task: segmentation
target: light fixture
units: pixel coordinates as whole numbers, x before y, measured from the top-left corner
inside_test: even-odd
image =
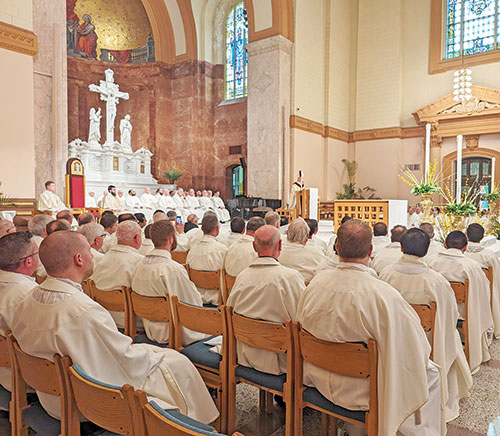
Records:
[[[455,101],[459,101],[464,102],[470,100],[472,96],[472,91],[471,87],[472,85],[472,81],[471,70],[466,68],[461,68],[454,73],[454,90],[453,92]]]

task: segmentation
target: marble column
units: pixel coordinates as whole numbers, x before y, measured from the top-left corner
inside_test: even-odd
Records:
[[[290,154],[290,129],[289,125],[291,94],[291,72],[292,42],[280,35],[247,44],[248,56],[248,91],[247,104],[248,112],[247,131],[248,137],[247,156],[248,162],[247,179],[248,195],[272,199],[286,199],[289,188]]]

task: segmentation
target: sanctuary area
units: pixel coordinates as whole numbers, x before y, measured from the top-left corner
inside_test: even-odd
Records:
[[[145,436],[304,436],[500,436],[500,43],[500,0],[0,0],[0,231],[0,435],[81,436],[116,435]]]

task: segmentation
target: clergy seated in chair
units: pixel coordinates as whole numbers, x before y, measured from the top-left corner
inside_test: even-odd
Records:
[[[391,243],[384,247],[380,248],[371,261],[370,266],[379,274],[386,266],[391,265],[397,262],[402,256],[400,240],[406,231],[406,227],[401,225],[396,225],[391,231]]]
[[[411,304],[429,304],[436,302],[436,312],[434,330],[427,334],[433,336],[433,361],[442,368],[442,383],[443,389],[441,401],[447,423],[459,416],[459,400],[469,396],[472,385],[472,378],[456,325],[459,314],[454,292],[449,283],[442,275],[429,268],[423,260],[426,255],[430,242],[429,238],[425,232],[417,228],[412,228],[401,237],[402,256],[397,262],[383,269],[380,278],[398,290],[406,301]]]
[[[308,240],[307,244],[311,245],[316,246],[321,249],[322,253],[326,256],[328,247],[326,242],[319,238],[317,236],[319,229],[317,220],[309,218],[305,219],[305,220],[309,228]]]
[[[235,243],[241,239],[245,233],[245,220],[240,217],[234,217],[231,221],[230,226],[230,230],[231,230],[229,234],[226,238],[224,242],[228,248],[234,243]]]
[[[5,336],[7,331],[11,330],[12,319],[21,301],[28,295],[29,291],[37,285],[32,276],[37,269],[39,263],[38,252],[38,247],[28,232],[18,232],[6,235],[0,238],[0,335]],[[9,368],[1,368],[0,369],[0,384],[6,389],[11,391],[11,373]]]
[[[135,268],[145,257],[138,252],[142,242],[141,231],[139,226],[135,221],[127,220],[118,224],[116,232],[117,238],[117,245],[111,248],[102,258],[99,262],[91,277],[98,289],[105,291],[118,290],[122,287],[131,287],[132,278]],[[112,311],[111,315],[119,328],[125,328],[125,320],[124,313]],[[138,324],[142,324],[138,318]]]
[[[303,276],[304,281],[308,282],[312,280],[315,271],[318,266],[325,258],[320,247],[308,244],[309,228],[303,218],[297,218],[290,223],[288,227],[286,239],[283,244],[282,250],[279,256],[279,262],[283,265],[296,270]]]
[[[500,261],[497,255],[491,250],[480,245],[480,241],[484,238],[484,229],[480,224],[474,223],[467,227],[467,235],[468,243],[466,252],[464,253],[466,257],[470,258],[476,261],[484,268],[491,268],[493,272],[493,283],[489,285],[492,286],[492,301],[491,307],[494,324],[494,334],[496,338],[500,337]]]
[[[152,240],[151,239],[151,230],[152,224],[148,224],[144,229],[144,236],[141,247],[138,249],[139,253],[145,256],[149,254],[154,248],[154,245]]]
[[[80,226],[90,223],[95,222],[95,218],[93,214],[88,212],[84,212],[86,213],[82,213],[78,218],[78,225]]]
[[[434,239],[435,235],[434,226],[430,223],[423,223],[418,227],[422,230],[427,234],[430,239],[430,243],[428,251],[426,257],[426,259],[435,254],[445,251],[445,249],[442,243]]]
[[[47,224],[55,219],[49,215],[39,214],[33,217],[28,223],[28,231],[33,235],[32,239],[36,244],[39,247],[44,238],[47,236],[46,228]],[[39,278],[46,278],[47,274],[43,265],[40,261],[37,268],[35,272]]]
[[[434,270],[440,273],[450,282],[462,282],[469,281],[468,327],[469,337],[469,360],[470,368],[473,374],[478,370],[481,363],[490,360],[490,355],[488,347],[487,333],[493,326],[490,305],[490,293],[489,282],[479,263],[463,255],[467,248],[467,239],[464,233],[459,231],[453,231],[447,236],[445,244],[446,251],[433,255],[425,261]],[[459,303],[458,308],[461,319],[465,316],[465,310],[464,303]]]
[[[304,280],[300,273],[293,269],[281,265],[278,259],[280,255],[281,245],[279,231],[273,226],[266,225],[261,227],[255,232],[253,244],[257,253],[258,258],[239,274],[230,294],[226,305],[233,308],[233,312],[250,318],[283,323],[287,320],[294,320],[296,315],[297,303],[305,288]],[[259,371],[277,375],[286,373],[286,355],[280,355],[264,350],[258,350],[247,345],[238,343],[237,348],[238,363],[244,366],[251,367]]]
[[[223,268],[224,258],[227,251],[227,247],[216,240],[220,229],[220,225],[216,214],[212,213],[207,213],[202,220],[202,226],[203,236],[201,240],[190,249],[186,260],[187,264],[191,269],[201,271],[212,271],[214,272]],[[217,305],[219,301],[219,290],[198,288],[203,300],[203,304],[210,304]]]
[[[386,246],[391,242],[388,236],[388,232],[387,225],[382,222],[378,222],[373,225],[373,238],[372,242],[373,246],[373,249],[371,257],[373,259],[376,254],[378,250]]]
[[[198,372],[188,359],[177,352],[143,344],[132,344],[132,339],[120,333],[108,311],[83,293],[80,284],[92,274],[92,258],[89,245],[84,236],[75,232],[61,231],[48,236],[40,248],[40,257],[50,277],[40,286],[35,287],[18,307],[12,323],[12,332],[24,352],[33,356],[51,360],[56,352],[67,355],[89,376],[108,384],[120,386],[128,383],[136,389],[142,389],[165,409],[176,409],[194,419],[207,423],[217,418],[218,412]],[[50,415],[59,419],[61,414],[59,397],[38,393],[41,404]]]
[[[429,359],[431,348],[419,319],[412,308],[393,287],[378,279],[367,266],[372,250],[372,232],[368,225],[356,220],[350,220],[339,227],[336,245],[340,259],[338,267],[321,271],[314,279],[300,298],[297,310],[297,319],[302,327],[317,338],[334,342],[368,342],[371,338],[377,342],[378,354],[378,422],[380,435],[412,435],[440,435],[443,423],[440,411],[440,383],[438,367]],[[311,365],[304,365],[304,384],[317,388],[324,397],[335,404],[351,410],[367,410],[369,403],[369,381],[335,374]],[[350,428],[349,435],[356,435],[356,428]]]
[[[230,214],[228,210],[226,209],[225,204],[223,200],[220,196],[220,191],[215,191],[214,195],[211,198],[212,203],[220,221],[222,222],[226,222],[230,220]],[[207,191],[210,193],[211,195],[211,191]]]
[[[100,219],[100,224],[104,227],[105,235],[104,233],[103,245],[99,251],[104,254],[108,252],[111,248],[117,244],[116,235],[116,231],[118,222],[118,218],[110,211],[104,211]]]
[[[59,211],[67,208],[55,192],[57,187],[53,181],[46,181],[45,184],[45,190],[39,197],[37,206],[39,211]]]
[[[95,222],[89,222],[89,223],[81,225],[78,230],[87,240],[91,248],[91,253],[93,257],[93,261],[94,271],[97,266],[99,262],[105,255],[98,251],[101,249],[104,242],[104,237],[105,233],[104,228],[102,225]]]
[[[252,262],[256,260],[258,256],[254,248],[254,234],[259,228],[265,225],[264,219],[260,217],[251,217],[246,226],[246,234],[241,237],[240,240],[231,245],[226,253],[224,267],[226,273],[234,277],[238,276],[239,273],[249,266]]]
[[[171,251],[175,249],[176,243],[176,232],[173,224],[166,219],[153,224],[150,231],[154,249],[137,265],[132,280],[132,291],[145,296],[156,297],[163,297],[176,296],[183,302],[201,307],[203,303],[201,296],[196,287],[189,279],[186,269],[180,264],[172,260]],[[170,336],[168,323],[158,322],[143,319],[144,328],[148,338],[159,343],[168,343]],[[185,329],[183,329],[183,346],[188,345],[196,341],[204,339],[205,335]]]

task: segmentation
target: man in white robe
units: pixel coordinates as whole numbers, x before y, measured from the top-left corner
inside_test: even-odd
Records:
[[[211,199],[207,190],[203,190],[202,196],[200,197],[199,198],[200,207],[202,208],[203,212],[203,214],[207,212],[208,211],[213,211],[215,212]]]
[[[52,360],[55,353],[68,356],[90,376],[105,383],[120,386],[128,383],[136,389],[142,389],[162,407],[168,409],[175,409],[192,418],[207,423],[213,421],[218,413],[199,373],[189,360],[174,350],[166,350],[142,344],[133,345],[131,338],[119,333],[108,312],[82,292],[80,283],[92,274],[92,257],[88,243],[83,236],[75,232],[60,231],[48,236],[40,248],[40,257],[51,276],[42,285],[34,288],[19,306],[12,322],[12,331],[23,351],[37,357]],[[61,416],[59,397],[38,393],[41,404],[48,413],[57,418]]]
[[[418,227],[425,232],[430,239],[430,243],[427,255],[426,254],[426,259],[438,253],[446,251],[443,244],[439,242],[434,239],[435,233],[433,225],[429,223],[423,223]]]
[[[0,237],[1,237],[8,234],[13,233],[17,231],[16,227],[12,221],[5,219],[0,219]]]
[[[203,235],[202,239],[189,250],[186,261],[190,268],[202,271],[216,271],[223,268],[224,260],[227,251],[227,247],[223,244],[219,243],[216,238],[219,233],[220,227],[216,214],[206,214],[202,221],[202,229]],[[197,287],[200,293],[204,304],[218,305],[219,299],[218,289],[206,289]]]
[[[334,250],[335,243],[336,241],[337,235],[334,233],[330,238],[328,243],[327,250],[328,255],[332,255],[331,254]],[[352,219],[352,217],[346,215],[346,216],[343,217],[341,221],[341,225],[348,221]]]
[[[433,331],[429,332],[433,340],[433,361],[441,367],[442,396],[441,401],[443,411],[447,423],[453,420],[459,416],[459,399],[469,397],[472,386],[472,378],[458,331],[456,327],[459,314],[455,296],[450,284],[442,275],[430,269],[423,260],[428,248],[430,241],[426,233],[419,229],[413,228],[402,236],[401,243],[403,255],[397,262],[385,268],[380,275],[380,278],[398,290],[406,301],[411,304],[425,304],[436,303],[436,311],[435,322]]]
[[[230,214],[228,210],[226,209],[225,204],[223,200],[220,196],[220,191],[215,191],[213,198],[212,196],[212,201],[220,220],[223,222],[226,222],[230,220]]]
[[[167,190],[169,189],[165,189],[164,192],[163,206],[162,209],[165,213],[172,210],[176,210],[176,205],[174,199],[173,200],[171,193]]]
[[[278,229],[279,231],[281,222],[281,218],[279,214],[273,211],[270,211],[266,213],[264,218],[266,225],[270,225]]]
[[[235,217],[231,220],[230,227],[231,231],[224,241],[225,245],[229,248],[233,243],[235,243],[241,239],[245,233],[245,220],[240,217]]]
[[[480,224],[474,223],[468,226],[467,231],[468,244],[465,256],[478,262],[482,267],[487,268],[491,267],[493,272],[493,284],[490,283],[490,288],[492,284],[492,304],[491,303],[492,316],[494,324],[494,332],[495,338],[500,338],[500,261],[497,255],[491,250],[480,245],[480,243],[484,236],[484,229]]]
[[[56,212],[67,208],[65,205],[55,192],[56,192],[56,184],[52,181],[47,181],[45,184],[45,190],[39,197],[37,207],[39,211],[47,211]]]
[[[117,244],[116,235],[116,231],[118,222],[118,218],[113,214],[109,212],[107,213],[103,213],[100,220],[100,224],[103,225],[104,229],[103,245],[99,251],[104,254],[108,252],[111,248]]]
[[[305,282],[311,281],[318,266],[325,258],[321,249],[316,246],[307,244],[309,229],[305,221],[301,218],[297,218],[290,224],[288,228],[286,240],[283,244],[279,259],[280,264],[296,270],[301,273]]]
[[[78,232],[82,234],[87,240],[89,244],[93,260],[93,266],[94,270],[95,270],[100,260],[103,258],[104,254],[98,251],[102,248],[104,240],[104,233],[105,235],[104,227],[100,224],[93,222],[79,226]]]
[[[36,270],[39,262],[38,253],[38,247],[28,232],[16,232],[0,238],[0,334],[5,336],[7,332],[11,330],[12,320],[20,302],[27,296],[30,290],[36,286],[36,282],[32,276]],[[7,390],[12,391],[11,378],[11,372],[9,368],[0,368],[0,384]]]
[[[327,250],[328,246],[326,242],[321,239],[317,236],[319,229],[317,220],[308,218],[305,221],[309,228],[308,240],[307,244],[318,247],[326,257],[328,254]]]
[[[143,238],[141,246],[138,251],[144,256],[148,255],[155,247],[151,239],[151,230],[152,224],[148,224],[144,229],[144,238]]]
[[[120,206],[120,211],[126,211],[125,199],[123,190],[119,189],[117,192],[117,198],[119,202]]]
[[[246,234],[241,237],[240,240],[234,243],[229,247],[225,257],[224,268],[229,275],[235,277],[257,259],[258,255],[254,248],[254,234],[259,228],[265,225],[264,219],[260,217],[251,217],[246,226]]]
[[[468,325],[469,335],[469,365],[473,374],[478,371],[481,363],[490,360],[490,355],[488,347],[487,332],[493,325],[490,307],[490,295],[489,282],[479,263],[472,259],[465,257],[464,253],[467,248],[467,240],[465,234],[459,231],[453,231],[447,236],[445,244],[446,251],[432,256],[425,261],[434,270],[440,273],[450,282],[462,282],[469,281]],[[460,303],[458,307],[461,319],[465,314],[465,303]]]
[[[118,224],[116,233],[117,241],[117,245],[111,248],[103,257],[99,262],[91,277],[95,283],[96,287],[101,290],[106,291],[121,289],[122,286],[130,287],[135,267],[145,258],[138,251],[142,243],[141,230],[138,224],[130,220],[126,220]],[[125,320],[123,312],[110,311],[111,315],[119,328],[125,328]]]
[[[133,213],[138,212],[142,212],[143,208],[143,205],[140,199],[137,195],[135,190],[131,188],[128,192],[128,195],[125,201],[126,206],[127,210]]]
[[[279,233],[275,227],[264,225],[255,232],[255,239],[253,244],[259,257],[239,274],[227,301],[227,306],[232,307],[234,312],[251,318],[282,323],[288,319],[295,320],[298,301],[305,288],[302,276],[296,271],[281,265],[278,260],[281,247],[281,241]],[[250,346],[237,343],[238,363],[266,373],[281,374],[286,372],[286,355],[278,354],[263,350],[258,350]]]
[[[189,279],[186,269],[180,264],[171,259],[171,251],[175,249],[176,243],[176,232],[172,223],[166,219],[152,225],[150,234],[155,247],[136,267],[132,280],[132,289],[139,294],[147,296],[177,296],[180,301],[193,305],[199,306],[203,305],[201,296],[193,282]],[[160,343],[169,343],[169,323],[157,322],[144,319],[143,323],[146,334],[150,339]],[[183,328],[183,342],[184,346],[203,339],[206,335]]]
[[[429,359],[431,349],[417,314],[395,289],[372,275],[367,267],[372,249],[372,232],[368,225],[356,220],[349,220],[338,229],[336,246],[341,261],[337,268],[322,271],[312,281],[300,298],[296,318],[304,329],[320,339],[336,342],[366,342],[370,339],[377,341],[378,357],[378,423],[380,435],[394,436],[397,432],[403,435],[440,435],[443,423],[440,412],[440,391],[439,370]],[[353,410],[366,410],[369,405],[369,381],[331,373],[306,362],[304,366],[304,384],[315,387],[329,400],[340,406]],[[420,409],[420,421],[413,415]],[[356,434],[355,429],[348,429],[350,435]]]
[[[54,221],[54,218],[51,216],[43,214],[38,214],[33,217],[28,223],[28,231],[33,235],[32,239],[36,244],[39,247],[44,238],[47,236],[46,227],[49,222]],[[46,278],[47,274],[43,265],[40,261],[38,264],[36,271],[36,275],[41,278]]]
[[[199,220],[202,220],[204,212],[200,204],[199,199],[199,198],[195,196],[195,192],[192,188],[188,190],[188,195],[186,196],[186,200],[190,208],[193,212],[197,216]]]
[[[120,200],[117,196],[116,188],[114,185],[110,185],[109,187],[108,185],[108,192],[103,199],[101,209],[120,211],[122,210],[122,204]]]
[[[372,260],[379,249],[385,247],[391,242],[388,236],[388,232],[387,225],[382,222],[378,222],[373,225],[373,242]]]
[[[179,193],[180,190],[181,191],[180,187],[179,190],[173,191],[173,195],[171,195],[171,197],[175,205],[175,209],[177,216],[181,217],[183,222],[187,221],[187,217],[191,212],[186,206],[183,199]]]
[[[143,193],[140,198],[143,207],[142,214],[143,212],[146,216],[146,217],[149,222],[152,221],[152,217],[154,212],[157,208],[157,198],[151,194],[151,189],[149,188],[145,188]]]
[[[87,196],[86,199],[85,206],[88,208],[96,208],[98,207],[97,204],[95,197],[95,193],[93,191],[89,191]]]
[[[384,247],[380,248],[371,261],[370,266],[379,274],[386,266],[391,265],[397,262],[402,256],[400,240],[406,231],[406,226],[396,225],[391,231],[391,243]]]

